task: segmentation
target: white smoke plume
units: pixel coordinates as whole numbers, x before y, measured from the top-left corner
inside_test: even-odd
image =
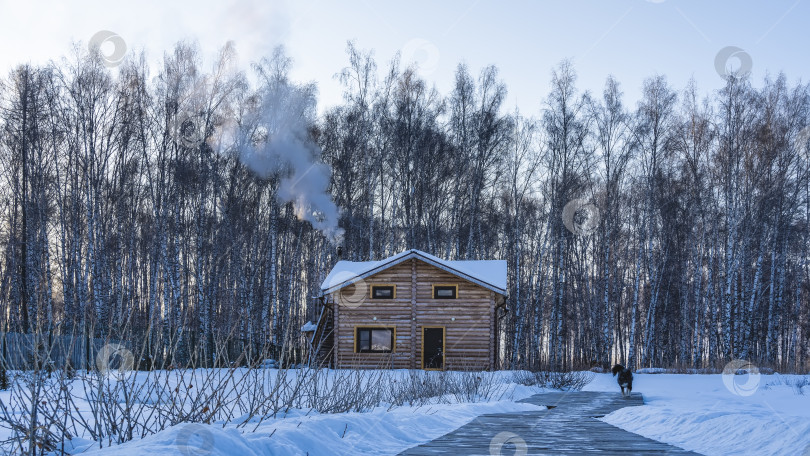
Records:
[[[312,85],[297,86],[288,82],[285,76],[287,60],[278,71],[271,75],[263,74],[267,82],[261,93],[261,100],[251,121],[252,125],[243,137],[239,148],[242,161],[260,176],[267,177],[278,172],[282,175],[278,193],[281,203],[292,202],[299,218],[308,221],[317,229],[323,232],[331,242],[340,244],[344,230],[338,227],[339,210],[332,200],[328,190],[331,173],[330,167],[319,161],[322,151],[310,138],[308,129],[315,115],[316,99],[316,88]],[[285,58],[277,51],[272,63]]]

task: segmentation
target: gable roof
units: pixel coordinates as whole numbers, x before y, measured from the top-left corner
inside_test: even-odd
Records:
[[[507,262],[502,260],[448,261],[419,250],[411,249],[379,261],[366,261],[362,262],[340,261],[334,266],[321,285],[320,297],[326,295],[365,278],[413,258],[417,259],[446,271],[463,279],[477,284],[494,292],[505,296],[507,285]]]

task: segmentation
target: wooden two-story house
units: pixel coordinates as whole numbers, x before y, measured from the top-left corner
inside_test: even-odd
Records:
[[[339,368],[389,368],[473,370],[495,369],[497,365],[498,344],[497,321],[505,312],[507,277],[507,262],[499,260],[471,261],[447,261],[418,250],[409,250],[379,261],[357,262],[339,261],[322,283],[319,297],[321,307],[317,322],[306,327],[314,360],[321,364]]]

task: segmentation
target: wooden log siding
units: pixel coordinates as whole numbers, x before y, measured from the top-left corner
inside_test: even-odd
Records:
[[[496,350],[495,339],[495,293],[490,291],[490,302],[488,319],[489,321],[489,330],[490,335],[489,346],[489,364],[491,369],[495,370],[495,354]]]
[[[482,370],[495,368],[495,294],[489,290],[421,261],[411,260],[397,265],[368,277],[361,282],[365,290],[365,299],[357,306],[340,305],[335,313],[336,339],[336,358],[338,367],[351,368],[422,368],[422,338],[424,326],[445,326],[445,368],[452,370]],[[354,353],[355,327],[376,326],[397,327],[394,353]],[[369,299],[370,286],[377,283],[396,284],[396,299]],[[457,299],[433,299],[432,285],[437,283],[451,283],[459,285]],[[349,296],[355,291],[349,287],[335,293],[345,292]]]
[[[368,368],[410,368],[411,362],[411,297],[412,273],[410,262],[404,262],[366,278],[358,283],[364,290],[364,297],[358,304],[340,305],[340,318],[337,324],[337,334],[339,367]],[[390,353],[354,353],[355,327],[376,326],[397,327],[394,351]],[[370,299],[370,285],[383,284],[396,285],[395,299]],[[350,286],[339,291],[351,296],[355,290]]]
[[[410,259],[412,276],[411,285],[411,320],[410,324],[411,330],[411,340],[414,341],[417,339],[417,335],[418,327],[417,329],[416,298],[416,289],[417,283],[415,279],[416,275],[416,259]],[[417,344],[414,343],[410,344],[411,351],[410,368],[415,369],[418,367],[416,363],[417,361]]]

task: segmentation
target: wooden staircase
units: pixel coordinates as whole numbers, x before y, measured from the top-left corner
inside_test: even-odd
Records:
[[[332,309],[324,305],[321,310],[313,336],[309,342],[310,346],[310,365],[322,367],[334,367],[334,315]]]

